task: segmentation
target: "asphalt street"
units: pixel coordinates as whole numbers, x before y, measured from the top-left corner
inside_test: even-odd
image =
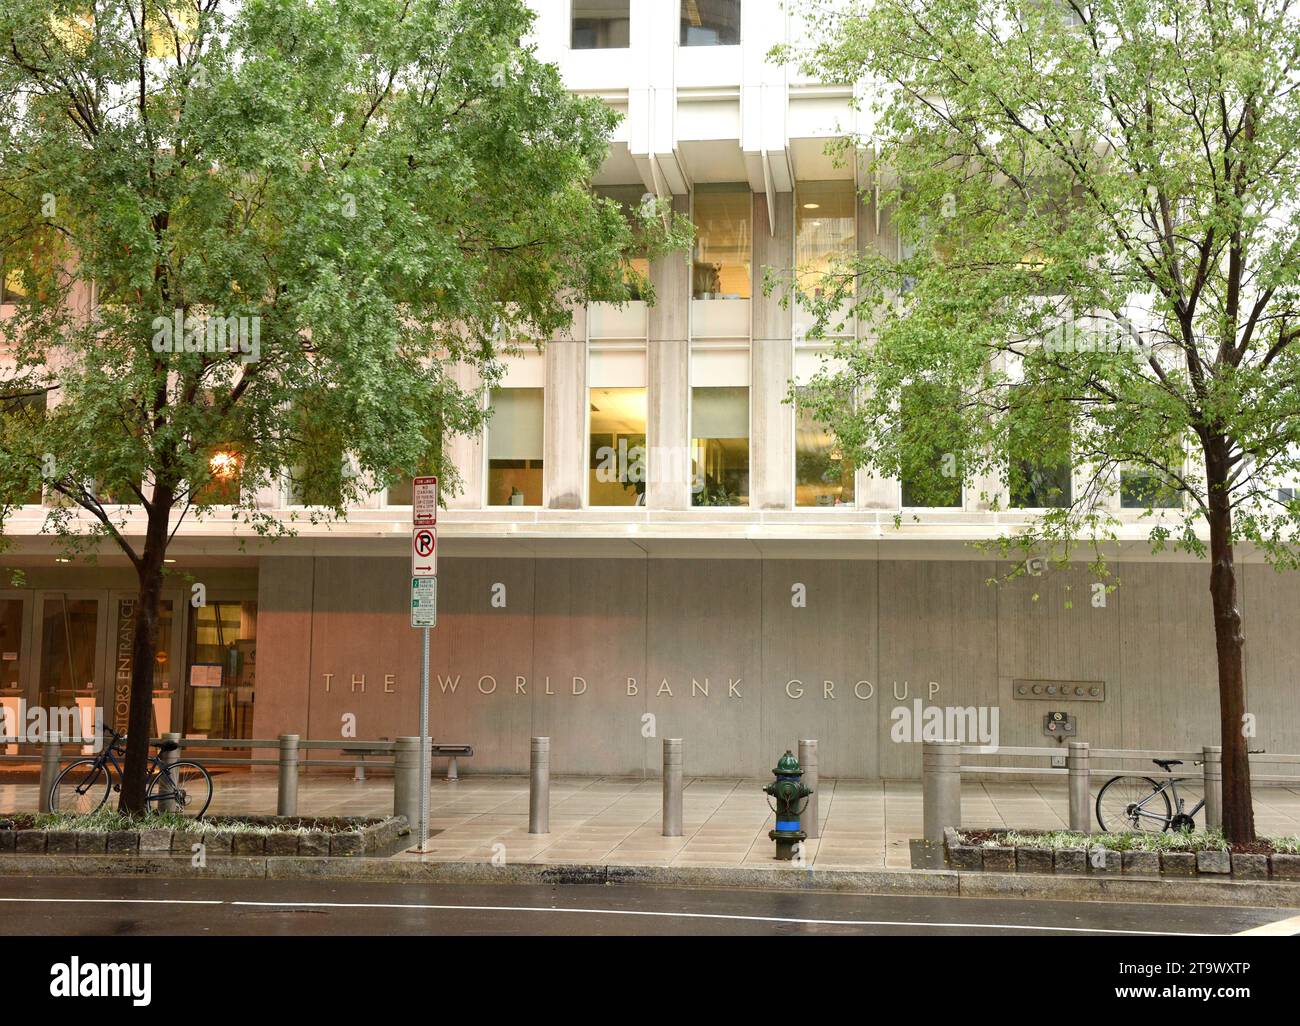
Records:
[[[1300,935],[1300,910],[1122,903],[864,895],[843,893],[673,889],[623,886],[520,886],[379,884],[315,881],[24,878],[0,880],[0,934],[11,936],[341,936],[684,935],[1065,936],[1223,936],[1261,929],[1285,935]]]

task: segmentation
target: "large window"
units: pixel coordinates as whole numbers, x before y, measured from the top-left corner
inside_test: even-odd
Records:
[[[750,464],[749,355],[747,349],[737,349],[695,351],[691,358],[692,406],[692,504],[696,506],[744,506],[749,504],[749,476]]]
[[[807,408],[801,402],[796,405],[795,477],[796,481],[795,503],[797,507],[826,507],[853,506],[855,502],[855,467],[852,461],[845,459],[837,441],[828,426],[818,419],[814,411]],[[799,389],[799,398],[806,396],[806,389]]]
[[[1072,435],[1068,418],[1055,415],[1062,407],[1045,403],[1033,404],[1031,386],[1022,384],[1013,386],[1012,396],[1021,400],[1013,404],[1020,416],[1013,416],[1008,428],[1011,453],[1033,453],[1031,457],[1018,457],[1011,461],[1008,476],[1009,501],[1012,508],[1048,509],[1069,507],[1073,500],[1071,449]]]
[[[607,351],[593,350],[590,363],[588,505],[593,506],[627,506],[644,505],[648,466],[646,444],[647,422],[646,355],[642,349],[616,349]]]
[[[641,185],[612,185],[597,187],[594,191],[598,197],[615,201],[620,207],[634,232],[638,232],[640,216],[643,204],[647,203],[647,192]],[[626,267],[637,281],[632,290],[631,298],[636,301],[641,299],[639,283],[649,281],[649,258],[643,251],[632,255],[626,261]]]
[[[739,45],[741,36],[740,27],[741,0],[681,0],[681,46]]]
[[[1182,496],[1176,482],[1154,469],[1140,468],[1125,468],[1121,473],[1121,507],[1127,509],[1149,509],[1178,508],[1182,506]]]
[[[902,390],[899,406],[901,505],[905,508],[946,508],[961,507],[963,498],[962,471],[957,455],[960,450],[962,427],[960,419],[955,413],[955,398],[940,386],[930,382],[918,382]],[[946,410],[954,410],[953,417],[942,416]]]
[[[4,254],[0,252],[0,303],[14,303],[21,302],[26,296],[26,292],[22,282],[20,272],[12,267],[6,267],[4,260]]]
[[[12,439],[15,448],[21,450],[29,434],[44,416],[48,400],[44,393],[0,402],[0,443]],[[43,492],[37,469],[34,463],[29,469],[29,477],[19,484],[15,494],[7,487],[3,489],[7,500],[11,494],[18,504],[39,505],[43,500]]]
[[[697,231],[694,255],[693,296],[696,300],[751,299],[752,225],[752,197],[748,184],[697,185],[694,200],[694,221]]]
[[[796,268],[800,292],[815,298],[821,295],[823,279],[836,263],[852,256],[856,247],[856,196],[854,182],[847,181],[799,182],[796,196],[795,229]]]
[[[630,41],[630,0],[572,0],[572,49],[583,49],[628,48]]]
[[[184,726],[185,737],[216,738],[246,738],[251,736],[256,670],[257,601],[211,601],[195,610],[190,619],[188,662],[189,670]]]
[[[523,388],[497,388],[492,390],[490,400],[490,417],[487,428],[488,450],[487,504],[491,506],[541,506],[543,499],[544,391],[541,387]]]

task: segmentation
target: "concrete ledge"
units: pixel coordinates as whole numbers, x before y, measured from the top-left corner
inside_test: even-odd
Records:
[[[315,857],[209,857],[205,868],[194,867],[189,856],[13,855],[0,859],[0,876],[70,876],[128,878],[143,877],[202,879],[349,880],[366,882],[548,885],[633,885],[705,889],[720,888],[1037,899],[1071,901],[1139,902],[1277,908],[1300,907],[1300,883],[1231,880],[1033,873],[959,872],[948,870],[812,870],[783,867],[675,867],[587,864],[516,863],[497,868],[488,862],[426,862],[401,858]]]

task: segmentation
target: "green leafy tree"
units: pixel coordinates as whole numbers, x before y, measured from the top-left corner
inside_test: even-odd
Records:
[[[453,489],[456,471],[441,458],[445,438],[482,427],[482,390],[458,385],[453,365],[470,365],[490,388],[514,339],[551,339],[569,323],[574,303],[623,300],[649,285],[627,271],[627,255],[682,243],[681,226],[654,203],[632,216],[592,194],[590,181],[603,162],[616,115],[594,99],[574,97],[526,42],[533,16],[519,0],[8,0],[0,9],[0,248],[17,313],[2,325],[0,499],[8,508],[41,489],[54,500],[46,526],[75,548],[95,548],[107,537],[129,558],[140,579],[122,809],[142,811],[164,557],[181,520],[218,511],[270,535],[293,529],[257,502],[258,489],[278,488],[286,474],[313,519],[338,518],[358,495],[407,473],[434,471]]]
[[[782,55],[823,79],[860,84],[871,128],[856,140],[902,242],[899,253],[867,253],[833,273],[815,308],[823,331],[846,303],[870,326],[870,341],[841,343],[820,378],[814,403],[852,458],[937,495],[954,466],[967,482],[992,478],[1012,495],[1041,492],[1049,509],[998,546],[1003,555],[1039,553],[1066,563],[1077,545],[1090,547],[1099,574],[1107,540],[1117,537],[1113,495],[1143,509],[1153,549],[1178,548],[1208,561],[1224,761],[1224,830],[1237,843],[1254,839],[1244,700],[1243,636],[1235,556],[1241,545],[1264,554],[1275,568],[1296,568],[1300,506],[1280,484],[1297,479],[1300,438],[1300,257],[1296,250],[1300,99],[1296,84],[1300,27],[1294,7],[1284,0],[884,0],[828,3],[809,0],[795,5],[812,23],[808,45]],[[1072,458],[1082,484],[1065,496],[1059,476],[1040,471]],[[853,408],[834,400],[848,386],[859,396]]]

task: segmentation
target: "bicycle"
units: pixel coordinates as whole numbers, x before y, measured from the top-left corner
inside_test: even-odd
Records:
[[[1190,778],[1169,778],[1160,783],[1151,778],[1133,775],[1112,777],[1102,788],[1098,795],[1096,809],[1098,823],[1103,831],[1128,830],[1147,832],[1163,832],[1170,829],[1187,833],[1195,829],[1194,817],[1205,805],[1204,798],[1189,810],[1185,810],[1185,801],[1178,795],[1177,784]],[[1181,760],[1153,759],[1153,763],[1167,772],[1171,767],[1183,764]]]
[[[116,756],[126,756],[125,737],[109,728],[106,733],[112,736],[99,755],[74,761],[62,771],[51,786],[49,801],[51,811],[88,815],[103,807],[112,793],[121,791],[124,772]],[[203,766],[191,761],[164,762],[162,756],[181,747],[174,741],[150,742],[159,751],[148,759],[150,773],[146,794],[146,808],[161,811],[174,811],[199,820],[211,803],[213,788],[211,777]]]

